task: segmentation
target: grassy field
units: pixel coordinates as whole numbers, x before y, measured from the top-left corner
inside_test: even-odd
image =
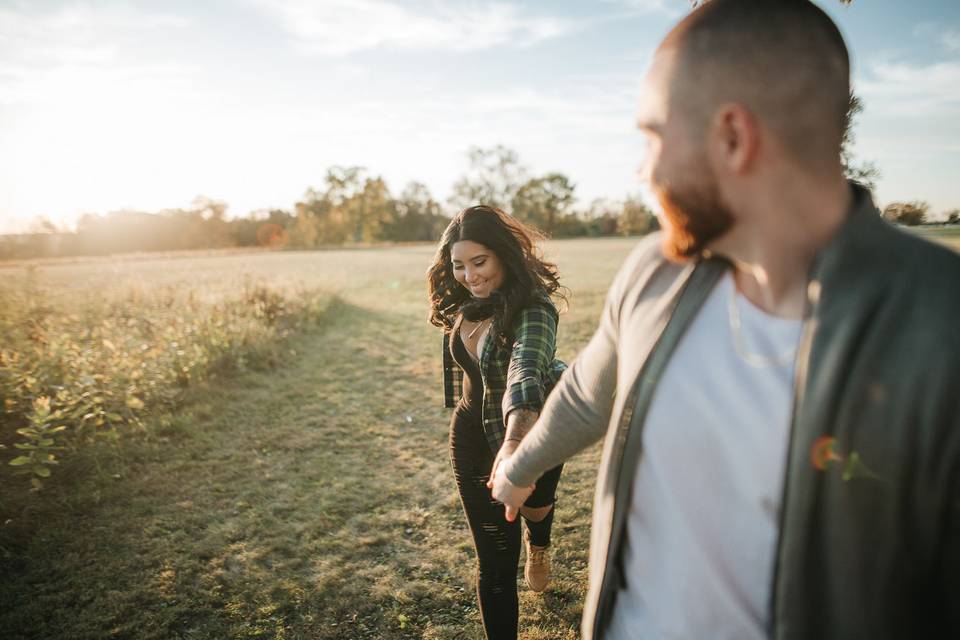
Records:
[[[911,229],[919,235],[926,238],[953,248],[954,249],[960,251],[960,226],[952,226],[950,227],[920,227]]]
[[[273,368],[248,371],[190,386],[177,412],[148,419],[137,436],[101,442],[65,461],[41,493],[14,492],[8,468],[0,471],[0,629],[2,638],[482,638],[473,587],[474,556],[452,480],[447,453],[448,412],[441,407],[439,332],[425,322],[424,273],[433,247],[411,246],[391,249],[82,261],[74,263],[0,268],[0,278],[14,284],[31,274],[50,296],[81,300],[93,293],[165,287],[215,299],[251,280],[290,290],[323,291],[333,302],[318,328],[296,333],[284,346],[285,359]],[[521,587],[521,639],[575,639],[584,588],[593,480],[598,451],[594,448],[570,463],[560,484],[555,534],[556,583],[546,594],[536,595]],[[569,360],[590,336],[610,279],[636,239],[555,241],[546,250],[559,264],[573,295],[560,324],[560,356]]]
[[[175,311],[184,298],[202,310],[257,284],[288,296],[319,296],[326,300],[320,319],[284,338],[259,328],[255,337],[278,340],[270,367],[242,368],[186,386],[173,411],[146,414],[138,431],[96,442],[63,461],[41,492],[27,492],[5,463],[0,473],[0,638],[321,638],[413,638],[478,640],[482,636],[473,588],[474,556],[453,484],[447,455],[448,412],[441,408],[439,332],[425,322],[424,272],[433,247],[408,246],[385,249],[95,259],[46,264],[0,266],[0,296],[9,313],[16,290],[41,291],[45,308],[64,309],[102,300],[147,300],[160,291]],[[555,535],[556,580],[547,594],[535,595],[521,586],[521,639],[575,639],[585,584],[590,509],[598,451],[595,447],[568,464],[560,486]],[[559,328],[560,357],[570,360],[591,334],[609,281],[636,239],[553,241],[547,254],[559,263],[572,296]],[[930,238],[960,249],[960,234],[937,232]]]

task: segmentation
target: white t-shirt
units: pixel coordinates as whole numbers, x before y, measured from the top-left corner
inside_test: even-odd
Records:
[[[618,593],[607,638],[618,640],[673,638],[749,639],[765,637],[793,391],[793,357],[800,336],[801,322],[767,315],[736,292],[731,273],[720,280],[675,350],[655,391],[643,433],[643,454],[634,480],[623,560],[626,586]]]

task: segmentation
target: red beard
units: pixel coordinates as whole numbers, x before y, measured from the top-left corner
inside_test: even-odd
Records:
[[[684,262],[701,254],[709,243],[726,232],[733,225],[733,217],[729,211],[720,201],[715,184],[711,183],[703,187],[686,186],[678,188],[675,186],[653,187],[666,219],[663,238],[663,252],[668,259],[675,262]]]

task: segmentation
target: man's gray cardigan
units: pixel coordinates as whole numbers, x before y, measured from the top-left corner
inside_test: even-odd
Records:
[[[881,219],[867,192],[854,186],[854,205],[844,225],[817,258],[811,270],[803,332],[796,362],[796,385],[770,607],[770,636],[778,639],[960,637],[960,257],[948,250],[895,228]],[[716,257],[681,266],[663,259],[657,235],[644,239],[627,260],[612,285],[596,333],[550,395],[537,424],[504,469],[514,485],[529,485],[543,473],[606,435],[596,488],[590,555],[590,585],[584,609],[583,638],[602,639],[617,592],[625,583],[621,556],[635,470],[642,461],[642,430],[653,392],[676,345],[728,264]],[[705,491],[712,481],[710,468],[689,470],[702,475]]]

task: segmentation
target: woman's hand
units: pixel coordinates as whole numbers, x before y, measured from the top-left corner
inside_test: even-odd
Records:
[[[505,439],[494,460],[487,485],[490,489],[492,480],[501,461],[509,457],[517,448],[522,440],[533,426],[538,416],[537,412],[524,409],[517,409],[510,412],[506,417],[506,428]]]
[[[493,488],[493,480],[496,474],[498,467],[501,463],[512,455],[519,445],[521,441],[514,439],[505,440],[498,452],[492,465],[488,481],[486,486],[491,489]]]
[[[525,409],[517,409],[509,413],[506,418],[506,432],[505,439],[495,458],[486,487],[492,490],[494,499],[504,503],[506,507],[506,517],[509,522],[515,520],[517,512],[533,490],[535,485],[528,487],[516,487],[509,482],[502,470],[503,463],[510,458],[519,446],[522,440],[534,425],[538,416],[537,412]],[[505,500],[497,495],[498,490],[510,500]],[[522,500],[516,501],[522,494]]]
[[[502,456],[504,452],[503,446],[498,454],[491,476],[487,483],[487,487],[491,489],[492,498],[504,504],[506,521],[513,522],[516,518],[519,510],[533,492],[535,485],[520,487],[513,485],[507,477],[504,466],[518,443],[513,443],[513,448],[508,455]]]

